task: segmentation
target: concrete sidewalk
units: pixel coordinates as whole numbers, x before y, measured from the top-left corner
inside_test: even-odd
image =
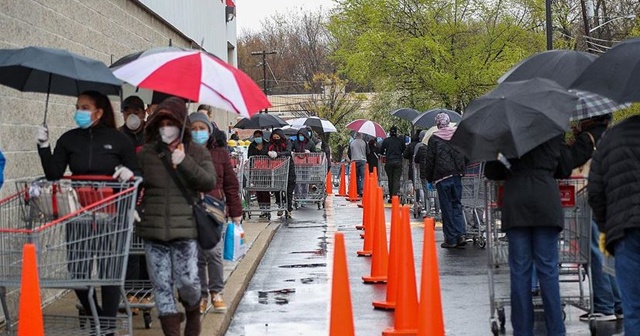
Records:
[[[223,314],[210,312],[203,316],[202,335],[209,335],[220,336],[224,335],[246,288],[280,224],[278,219],[270,222],[262,219],[252,219],[243,223],[248,250],[244,258],[237,262],[225,262],[225,280],[224,299],[228,306],[227,312]],[[53,315],[74,316],[78,314],[76,307],[76,295],[70,291],[58,300],[43,309],[45,315]],[[150,329],[145,329],[142,314],[133,317],[133,333],[137,336],[161,335],[162,331],[157,316],[157,312],[154,308],[151,312],[153,321]]]

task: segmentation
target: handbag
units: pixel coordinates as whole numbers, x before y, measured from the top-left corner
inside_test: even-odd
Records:
[[[160,158],[169,174],[182,193],[184,197],[192,208],[193,216],[196,226],[198,234],[198,242],[201,248],[205,250],[213,249],[221,240],[222,232],[226,219],[225,206],[225,202],[209,195],[206,195],[202,198],[194,201],[193,197],[189,194],[176,172],[170,164],[166,155],[158,149]]]

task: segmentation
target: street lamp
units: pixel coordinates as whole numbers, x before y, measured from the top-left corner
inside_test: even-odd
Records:
[[[634,15],[626,15],[628,16],[623,16],[617,17],[610,19],[599,25],[589,30],[589,33],[591,33],[596,30],[614,21],[621,19],[634,19],[637,17]]]

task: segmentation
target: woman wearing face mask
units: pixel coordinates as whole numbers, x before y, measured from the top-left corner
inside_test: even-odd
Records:
[[[38,152],[45,175],[48,180],[60,180],[68,167],[73,175],[112,175],[122,181],[129,180],[138,169],[138,165],[133,144],[120,132],[116,129],[113,109],[106,95],[93,91],[86,91],[78,96],[74,118],[77,128],[67,131],[57,140],[55,149],[52,154],[49,142],[48,130],[46,126],[39,126],[36,133]],[[115,317],[121,297],[118,286],[102,286],[102,306],[97,305],[97,300],[94,295],[99,317]],[[90,277],[81,268],[76,260],[92,257],[70,255],[70,268],[71,276],[77,278]],[[88,290],[74,290],[86,312],[91,312]],[[73,236],[73,240],[83,239],[82,235],[84,231],[77,230],[70,228],[67,234]]]
[[[184,336],[199,335],[201,327],[199,306],[201,297],[200,281],[198,275],[198,254],[197,231],[192,214],[192,210],[179,185],[195,200],[200,193],[212,191],[216,183],[216,174],[211,157],[205,147],[192,144],[192,133],[187,129],[181,139],[184,123],[187,119],[187,111],[184,101],[172,96],[158,105],[156,113],[145,128],[145,144],[138,155],[144,179],[143,184],[145,190],[142,205],[145,210],[142,220],[136,227],[137,233],[144,241],[148,271],[154,290],[154,297],[164,335],[181,335],[180,326],[183,316],[178,310],[174,290],[174,284],[187,314]],[[180,184],[173,179],[176,174]]]
[[[281,157],[291,157],[291,152],[292,148],[291,144],[286,137],[282,129],[275,129],[272,133],[270,139],[270,144],[268,147],[267,155],[272,158]],[[293,209],[293,193],[295,189],[296,182],[295,167],[293,161],[289,159],[289,168],[287,186],[286,194],[287,212],[287,216],[289,216]],[[276,202],[280,207],[283,203],[282,192],[276,192],[275,197]],[[278,211],[277,215],[282,216],[282,211]]]
[[[253,136],[253,142],[249,145],[248,152],[248,158],[256,155],[267,155],[268,150],[263,138],[263,132],[260,130],[255,130]],[[268,209],[270,205],[270,193],[265,191],[257,191],[256,194],[257,201],[261,209]],[[264,211],[260,214],[260,218],[265,218],[269,216],[268,211]]]
[[[242,205],[239,194],[239,182],[231,163],[229,152],[226,145],[227,141],[225,133],[213,127],[206,115],[199,113],[192,113],[189,118],[194,143],[205,146],[209,151],[217,176],[216,186],[208,194],[214,197],[225,201],[229,217],[236,224],[240,224],[242,219]],[[213,311],[222,313],[226,311],[227,307],[221,295],[224,287],[222,252],[223,242],[222,239],[212,250],[199,250],[198,263],[198,269],[201,286],[200,312],[203,313],[207,310],[210,294]]]

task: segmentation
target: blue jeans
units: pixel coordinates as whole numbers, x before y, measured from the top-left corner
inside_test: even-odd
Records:
[[[359,160],[354,162],[356,162],[356,173],[357,187],[357,191],[358,195],[362,195],[363,193],[363,184],[364,180],[365,170],[366,161],[364,160]]]
[[[596,223],[592,220],[591,264],[593,295],[594,312],[609,315],[622,311],[621,300],[620,295],[615,277],[603,272],[603,257],[598,244],[599,231]]]
[[[622,303],[624,315],[624,326],[625,336],[640,336],[640,283],[638,279],[637,273],[640,268],[640,229],[626,230],[624,237],[615,244],[615,270],[621,295],[623,299]]]
[[[565,327],[562,318],[562,310],[559,287],[558,242],[559,228],[551,227],[521,227],[509,229],[507,233],[509,244],[509,257],[511,297],[511,321],[515,336],[534,336],[534,313],[531,289],[531,282],[534,263],[540,285],[540,293],[543,300],[547,335],[552,336],[562,336],[566,335]]]
[[[458,238],[465,235],[466,231],[461,202],[462,186],[460,176],[453,176],[437,183],[436,187],[442,213],[443,231],[445,237],[445,241],[450,244],[456,244]]]

